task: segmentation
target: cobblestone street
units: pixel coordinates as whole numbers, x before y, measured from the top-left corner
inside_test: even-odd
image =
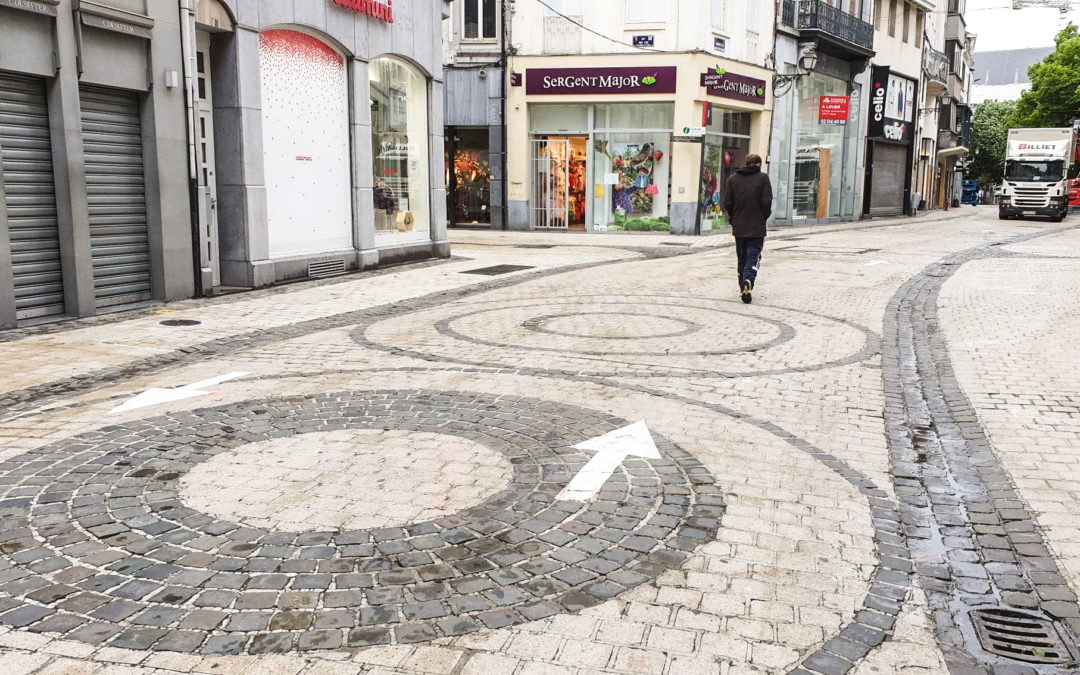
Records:
[[[456,231],[452,259],[0,333],[0,673],[528,674],[571,673],[1052,673],[1077,667],[1080,622],[1080,346],[1080,231],[1068,222],[998,220],[995,207],[964,207],[920,218],[778,229],[768,239],[752,305],[740,303],[731,238]]]

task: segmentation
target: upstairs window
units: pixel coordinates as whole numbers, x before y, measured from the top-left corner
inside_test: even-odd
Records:
[[[464,20],[464,38],[470,40],[485,40],[496,39],[498,35],[499,0],[462,0]]]
[[[562,15],[570,17],[583,17],[583,0],[545,0],[548,7],[547,12],[548,16],[555,16]]]
[[[661,23],[666,21],[666,4],[664,0],[627,0],[626,4],[627,22],[642,22]]]
[[[726,0],[712,0],[712,27],[717,30],[723,30],[726,24],[725,20]]]

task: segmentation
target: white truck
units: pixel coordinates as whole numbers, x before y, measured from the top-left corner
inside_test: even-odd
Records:
[[[1072,128],[1028,128],[1024,129],[1010,129],[1008,133],[1005,168],[999,205],[999,219],[1007,219],[1034,216],[1048,217],[1057,222],[1063,220],[1068,211],[1069,191],[1069,180],[1074,177],[1078,168],[1075,163],[1076,131]]]

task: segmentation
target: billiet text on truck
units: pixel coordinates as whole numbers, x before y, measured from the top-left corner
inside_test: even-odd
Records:
[[[1005,168],[999,205],[999,218],[1005,219],[1041,216],[1060,222],[1068,212],[1071,179],[1075,178],[1080,167],[1076,160],[1076,131],[1071,128],[1035,128],[1031,129],[1010,129],[1008,135]]]

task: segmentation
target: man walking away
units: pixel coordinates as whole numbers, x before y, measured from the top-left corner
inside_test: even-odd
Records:
[[[738,273],[742,302],[749,304],[752,300],[751,292],[755,284],[766,232],[766,222],[770,214],[773,196],[769,176],[761,171],[761,156],[752,154],[747,156],[745,166],[729,177],[726,186],[723,206],[736,241]]]

